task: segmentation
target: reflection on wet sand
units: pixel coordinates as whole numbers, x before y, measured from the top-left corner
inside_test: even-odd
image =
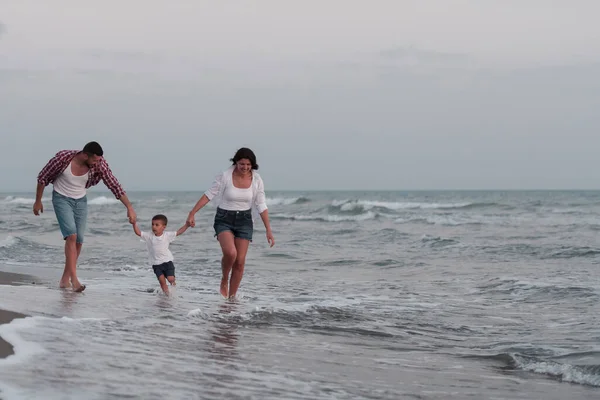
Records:
[[[237,345],[239,337],[238,327],[239,329],[239,322],[235,320],[231,320],[226,316],[236,311],[236,303],[226,303],[219,306],[218,312],[223,316],[216,322],[210,330],[211,339],[209,345],[209,353],[211,353],[211,358],[215,358],[224,361],[234,359],[237,355]]]

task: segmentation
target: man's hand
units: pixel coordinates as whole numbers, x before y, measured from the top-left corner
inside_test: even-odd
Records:
[[[43,213],[43,205],[41,201],[36,201],[33,206],[33,211],[34,215],[38,216],[41,213]]]
[[[127,208],[127,215],[128,219],[131,224],[135,224],[137,220],[137,216],[133,208],[134,207],[131,207]]]

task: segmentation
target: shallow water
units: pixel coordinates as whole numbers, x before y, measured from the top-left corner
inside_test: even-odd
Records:
[[[32,196],[9,193],[0,198],[0,216],[4,236],[0,238],[1,269],[41,276],[42,285],[1,286],[0,306],[33,316],[0,327],[0,334],[15,345],[17,355],[0,362],[1,394],[7,398],[145,398],[173,398],[398,399],[402,398],[587,399],[599,396],[600,376],[599,322],[595,312],[600,294],[598,231],[600,227],[600,192],[344,192],[267,193],[277,246],[269,250],[262,227],[257,227],[238,301],[229,304],[218,295],[220,251],[211,228],[214,209],[200,211],[196,227],[173,242],[178,285],[171,298],[163,297],[146,259],[145,247],[133,233],[120,204],[101,192],[91,192],[88,231],[79,270],[87,291],[80,295],[54,288],[61,271],[62,243],[49,201],[41,218],[31,215]],[[142,227],[155,213],[166,212],[171,230],[180,227],[199,193],[131,193]]]

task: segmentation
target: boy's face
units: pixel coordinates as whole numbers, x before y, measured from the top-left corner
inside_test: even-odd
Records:
[[[163,231],[165,230],[166,226],[163,222],[164,221],[157,220],[153,220],[152,223],[152,230],[154,234],[158,236],[162,235]]]

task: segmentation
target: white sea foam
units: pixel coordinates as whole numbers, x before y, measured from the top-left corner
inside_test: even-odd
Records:
[[[553,361],[536,360],[518,356],[513,354],[513,359],[514,359],[518,368],[528,371],[552,376],[560,378],[562,381],[589,385],[594,386],[600,386],[600,375],[597,375],[589,371],[584,367],[558,363]]]
[[[342,222],[361,221],[368,220],[376,218],[378,214],[369,211],[365,213],[357,215],[301,215],[281,214],[277,214],[273,216],[274,218],[295,220],[302,221],[314,221],[337,222]]]
[[[45,351],[39,344],[26,341],[19,336],[19,331],[35,328],[37,322],[41,317],[28,317],[24,318],[19,318],[15,319],[8,324],[0,325],[0,337],[1,337],[12,345],[14,350],[14,354],[4,359],[0,359],[0,367],[7,364],[17,363],[30,358]]]
[[[8,196],[4,198],[3,202],[7,204],[20,205],[33,205],[35,201],[35,198],[16,197],[12,196]],[[47,197],[43,197],[45,198],[42,198],[42,202],[46,202],[51,201],[51,199]]]
[[[287,198],[277,197],[275,198],[268,198],[266,199],[267,205],[290,205],[295,203],[300,199],[298,198]]]
[[[17,243],[17,239],[14,237],[10,235],[5,238],[6,239],[0,240],[0,247],[9,247],[14,245]]]
[[[357,209],[371,210],[376,207],[379,208],[385,208],[391,210],[416,209],[444,209],[461,208],[473,204],[468,202],[456,203],[437,203],[415,202],[391,202],[381,201],[359,200],[333,200],[332,205],[336,207],[340,207],[342,211],[351,211]]]
[[[91,205],[111,205],[120,203],[120,201],[114,198],[110,198],[105,196],[101,196],[88,200],[88,204]]]

